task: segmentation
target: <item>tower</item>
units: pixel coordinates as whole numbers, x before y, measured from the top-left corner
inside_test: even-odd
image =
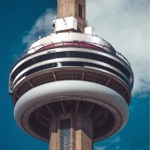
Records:
[[[130,64],[126,58],[119,53],[106,41],[96,36],[94,28],[86,25],[85,4],[85,0],[58,0],[58,14],[57,18],[53,23],[53,33],[46,37],[44,37],[33,43],[27,52],[12,68],[9,79],[9,90],[15,107],[14,110],[15,119],[17,123],[24,131],[38,139],[49,142],[50,144],[51,150],[91,150],[94,142],[107,138],[122,129],[128,120],[128,105],[130,104],[131,96],[131,92],[133,84],[133,73]]]

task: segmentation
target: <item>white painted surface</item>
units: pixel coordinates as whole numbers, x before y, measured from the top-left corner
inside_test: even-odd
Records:
[[[123,126],[127,123],[129,113],[128,108],[128,106],[123,97],[111,89],[102,85],[97,84],[95,83],[84,81],[75,81],[69,80],[67,81],[60,81],[48,83],[34,88],[30,90],[21,97],[18,101],[15,106],[14,114],[17,124],[24,130],[33,136],[37,138],[42,139],[43,138],[38,136],[30,127],[28,121],[29,117],[33,111],[40,107],[53,102],[63,101],[68,100],[67,98],[68,97],[72,97],[72,99],[68,98],[70,99],[69,100],[77,100],[91,102],[95,103],[110,110],[110,112],[116,116],[115,121],[116,124],[120,124],[119,128],[114,126],[114,128],[105,136],[108,136],[114,134],[124,127]]]

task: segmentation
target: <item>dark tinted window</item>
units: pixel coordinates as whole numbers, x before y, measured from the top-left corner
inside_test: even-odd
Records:
[[[80,3],[78,6],[78,14],[80,18],[84,17],[82,15],[82,5]]]
[[[122,65],[116,61],[110,58],[100,55],[87,52],[82,52],[71,51],[67,52],[64,52],[50,53],[39,56],[27,61],[18,67],[14,72],[11,77],[13,80],[17,75],[17,74],[23,70],[31,65],[33,65],[35,63],[41,62],[47,60],[58,58],[72,57],[81,58],[85,58],[94,60],[107,63],[115,67],[121,71],[129,78],[130,78],[130,72]]]

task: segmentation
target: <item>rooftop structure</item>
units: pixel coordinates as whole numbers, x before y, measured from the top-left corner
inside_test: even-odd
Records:
[[[106,41],[96,35],[94,27],[86,26],[85,4],[85,0],[58,0],[58,14],[57,19],[53,21],[53,33],[46,37],[40,39],[31,45],[25,56],[22,57],[14,66],[11,71],[9,79],[9,90],[15,107],[14,110],[15,119],[17,123],[24,131],[38,139],[49,142],[50,148],[52,150],[92,150],[93,143],[109,137],[120,131],[127,122],[129,113],[128,106],[131,100],[131,92],[133,85],[133,73],[130,64],[124,56],[119,53]]]

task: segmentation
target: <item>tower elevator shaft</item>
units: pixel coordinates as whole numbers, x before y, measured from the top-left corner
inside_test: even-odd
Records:
[[[81,33],[84,33],[85,24],[86,20],[86,13],[85,0],[57,0],[58,9],[57,10],[57,19],[68,17],[73,17],[77,19],[77,23],[78,29]]]
[[[92,150],[92,143],[93,130],[91,121],[92,121],[90,116],[88,116],[83,112],[82,112],[75,114],[71,112],[70,112],[65,115],[64,114],[60,114],[56,117],[51,119],[50,128],[50,150]]]

